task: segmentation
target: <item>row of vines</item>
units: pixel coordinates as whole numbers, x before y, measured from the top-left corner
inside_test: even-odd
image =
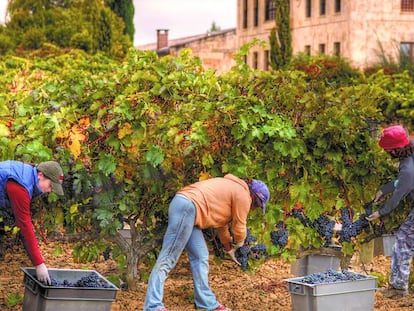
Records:
[[[299,206],[312,221],[322,214],[337,220],[339,210],[345,207],[358,213],[363,211],[363,205],[371,200],[379,184],[393,175],[393,165],[376,144],[382,125],[397,118],[410,127],[408,114],[414,95],[409,89],[411,79],[405,74],[389,76],[379,72],[368,77],[358,72],[342,77],[336,67],[340,62],[324,60],[283,71],[254,71],[241,61],[250,48],[246,44],[236,55],[236,67],[221,76],[203,68],[199,59],[191,57],[191,52],[185,49],[179,57],[158,58],[155,53],[131,50],[124,61],[119,62],[98,54],[93,56],[77,51],[61,54],[50,45],[29,58],[8,57],[0,60],[0,160],[13,159],[36,163],[53,158],[61,163],[65,171],[64,198],[51,195],[34,204],[41,209],[43,231],[60,231],[66,234],[87,232],[97,234],[89,247],[78,246],[73,253],[81,260],[93,260],[113,242],[112,255],[126,271],[126,280],[131,287],[138,278],[144,278],[147,272],[138,270],[138,264],[154,260],[166,222],[169,201],[179,188],[197,180],[227,173],[264,180],[270,186],[271,196],[266,215],[252,213],[249,224],[256,236],[267,245],[269,254],[293,258],[298,247],[320,247],[326,243],[316,230],[288,217],[293,208]],[[270,242],[270,233],[280,221],[289,231],[289,241],[284,250]],[[132,245],[117,231],[125,226],[130,228]],[[343,242],[344,251],[350,253],[359,241]]]

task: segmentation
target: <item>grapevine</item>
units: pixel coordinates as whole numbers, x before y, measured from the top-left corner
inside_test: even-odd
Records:
[[[205,229],[203,230],[203,234],[205,238],[211,245],[213,249],[213,251],[216,257],[223,258],[224,258],[225,252],[224,247],[217,235],[215,231],[213,229],[209,228],[210,229]]]
[[[330,219],[327,215],[323,214],[319,216],[316,220],[312,221],[307,217],[304,214],[302,209],[298,209],[294,208],[291,213],[292,216],[299,219],[303,225],[308,227],[315,228],[320,235],[325,241],[325,246],[329,246],[331,244],[334,233],[335,221]]]
[[[222,176],[227,173],[260,178],[272,188],[266,218],[277,221],[278,210],[288,211],[290,202],[317,202],[324,216],[317,220],[298,215],[306,228],[315,228],[326,244],[331,240],[332,221],[326,219],[335,201],[341,200],[342,188],[346,187],[349,198],[337,206],[349,206],[364,199],[366,193],[373,192],[379,180],[391,175],[391,169],[370,134],[366,120],[383,120],[378,108],[384,102],[394,104],[395,100],[387,94],[396,94],[391,84],[388,88],[378,87],[390,78],[381,74],[369,79],[365,77],[356,89],[353,84],[339,88],[333,83],[314,83],[300,73],[286,70],[269,73],[249,69],[244,63],[241,52],[235,59],[240,63],[224,75],[216,75],[202,69],[199,62],[183,49],[178,57],[158,58],[156,54],[132,49],[125,60],[120,62],[74,51],[63,55],[29,59],[15,58],[2,61],[3,74],[0,83],[3,88],[3,103],[0,109],[1,158],[34,162],[55,159],[61,163],[65,173],[65,198],[48,197],[48,203],[54,212],[44,214],[45,231],[50,232],[58,228],[68,233],[90,228],[99,232],[102,240],[112,237],[120,224],[117,214],[130,219],[137,232],[132,249],[121,249],[127,258],[129,278],[132,283],[140,278],[137,269],[158,247],[159,231],[167,222],[168,204],[176,190],[199,179],[200,175]],[[249,243],[248,259],[265,258],[262,246],[252,247],[269,240],[280,248],[296,247],[302,240],[308,246],[320,245],[320,241],[304,234],[299,238],[290,227],[275,228],[268,222],[260,234],[268,239]],[[225,254],[218,240],[213,239],[215,255]],[[251,227],[257,227],[258,221],[254,219]],[[412,81],[400,76],[401,81]]]

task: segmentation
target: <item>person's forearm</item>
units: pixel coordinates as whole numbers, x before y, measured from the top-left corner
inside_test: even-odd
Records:
[[[380,187],[380,189],[383,195],[385,195],[391,193],[395,190],[395,181],[391,181],[393,182],[390,182]]]

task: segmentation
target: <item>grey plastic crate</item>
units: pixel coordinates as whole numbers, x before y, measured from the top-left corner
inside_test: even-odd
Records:
[[[70,282],[75,282],[90,274],[96,274],[99,278],[108,288],[74,287],[70,287],[48,286],[38,281],[36,277],[36,273],[34,268],[22,268],[24,275],[24,279],[25,291],[22,311],[106,311],[110,311],[112,303],[115,300],[118,288],[94,270],[58,269],[50,269],[48,270],[51,277],[59,282],[66,280]]]
[[[327,269],[338,270],[340,266],[340,258],[337,256],[329,254],[313,254],[311,255],[307,255],[300,258],[291,264],[291,273],[296,276],[303,276],[314,273],[329,270]]]
[[[381,255],[383,255],[388,257],[392,256],[392,252],[393,248],[396,238],[395,234],[384,234],[380,237],[375,239],[374,244],[374,256]]]
[[[285,280],[288,284],[290,295],[291,293],[292,311],[329,311],[333,310],[338,311],[367,311],[374,310],[374,306],[376,283],[376,278],[371,276],[366,276],[365,278],[357,280],[320,284],[305,284],[299,281],[304,277],[291,278]]]

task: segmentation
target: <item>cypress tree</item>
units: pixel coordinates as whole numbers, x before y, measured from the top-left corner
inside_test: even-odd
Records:
[[[270,47],[270,62],[273,68],[277,69],[285,67],[290,62],[292,55],[292,41],[290,29],[290,13],[289,0],[275,0],[276,16],[276,27],[272,29],[269,37]]]
[[[134,7],[133,0],[105,0],[105,4],[118,16],[122,18],[125,24],[124,33],[124,34],[128,35],[131,40],[132,43],[134,40],[135,29],[133,20],[134,18],[134,11],[135,13]]]

